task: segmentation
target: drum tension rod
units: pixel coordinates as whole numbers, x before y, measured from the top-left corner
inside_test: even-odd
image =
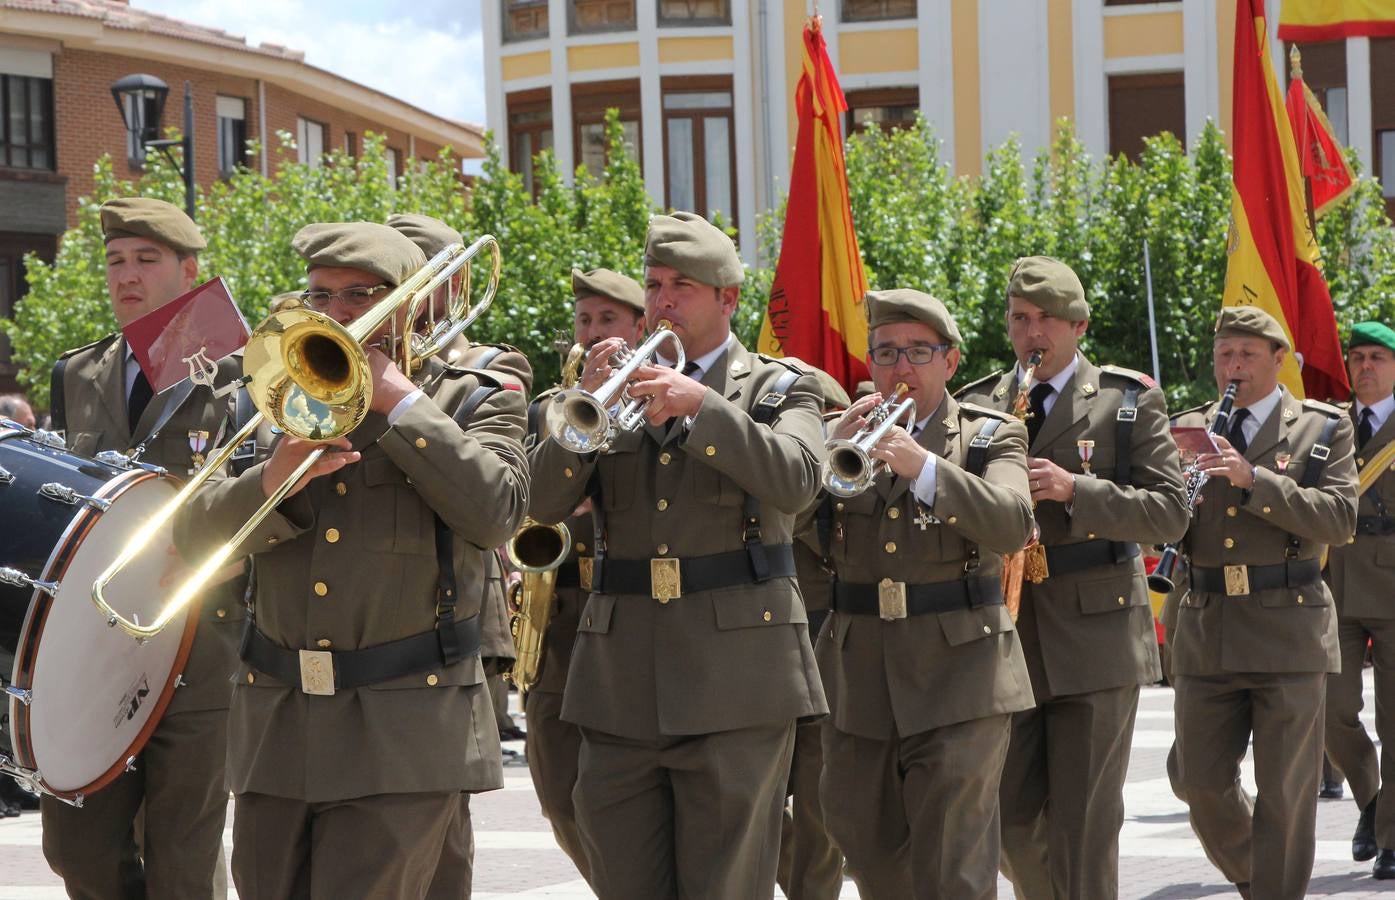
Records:
[[[50,482],[42,485],[38,492],[41,496],[70,505],[75,505],[80,502],[84,502],[101,512],[105,512],[110,506],[111,502],[101,498],[80,494],[69,486],[55,482]]]
[[[0,567],[0,584],[20,588],[27,588],[41,591],[50,595],[55,595],[59,587],[59,582],[47,582],[34,579],[19,570],[9,567]]]
[[[32,691],[27,689],[22,689],[6,684],[3,692],[23,705],[28,706],[32,703]],[[3,766],[3,757],[0,757],[0,766]]]
[[[14,482],[15,476],[7,469],[0,465],[0,484],[8,485]]]

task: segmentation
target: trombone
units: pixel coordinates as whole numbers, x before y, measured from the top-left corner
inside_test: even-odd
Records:
[[[305,308],[280,308],[255,328],[244,351],[243,381],[258,412],[177,493],[140,526],[121,551],[92,584],[92,601],[109,621],[140,641],[155,636],[185,607],[320,457],[325,448],[314,450],[227,542],[217,547],[180,585],[148,626],[124,617],[107,602],[105,589],[149,543],[192,495],[230,460],[233,454],[268,418],[287,435],[307,441],[328,441],[353,431],[365,419],[372,399],[372,374],[364,343],[390,323],[392,351],[400,347],[399,365],[408,377],[428,358],[444,350],[489,308],[498,290],[502,259],[497,239],[485,234],[467,248],[454,242],[347,327],[321,313]],[[451,297],[444,317],[438,322],[430,306],[434,292],[464,268],[463,290]],[[488,252],[489,279],[480,300],[472,307],[469,301],[469,272],[477,257]],[[399,343],[396,336],[398,313],[404,309],[408,329],[425,315],[425,333],[408,330]]]
[[[830,440],[826,445],[827,457],[822,470],[822,484],[830,493],[845,498],[861,494],[871,486],[885,467],[885,463],[871,459],[870,452],[881,440],[890,428],[904,421],[906,430],[913,430],[916,419],[915,401],[908,395],[909,387],[902,382],[897,384],[894,391],[866,415],[865,425],[849,439]]]

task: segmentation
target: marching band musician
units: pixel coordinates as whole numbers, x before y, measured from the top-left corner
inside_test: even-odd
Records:
[[[1238,382],[1228,433],[1214,437],[1219,453],[1202,453],[1195,464],[1209,476],[1184,540],[1190,559],[1190,591],[1178,605],[1172,645],[1176,726],[1174,792],[1189,805],[1190,820],[1209,858],[1246,898],[1303,898],[1314,862],[1317,793],[1323,747],[1323,718],[1327,673],[1338,671],[1337,622],[1331,595],[1319,572],[1324,545],[1343,545],[1355,530],[1357,506],[1352,422],[1337,407],[1293,397],[1277,380],[1290,341],[1279,321],[1255,306],[1224,307],[1217,321],[1213,358],[1217,389]],[[1253,735],[1256,799],[1240,785],[1240,764]],[[1214,414],[1214,404],[1181,414],[1179,426],[1205,426]]]
[[[581,728],[582,740],[574,799],[593,884],[609,900],[687,897],[769,898],[774,890],[780,824],[797,720],[828,711],[816,672],[790,549],[795,515],[814,501],[823,444],[816,383],[799,369],[746,350],[729,330],[744,272],[730,237],[694,213],[652,217],[645,250],[646,317],[651,330],[667,320],[687,353],[689,375],[665,365],[639,365],[628,391],[647,400],[646,426],[618,434],[605,453],[580,455],[549,437],[532,451],[534,515],[544,522],[561,521],[590,495],[597,521],[593,589],[580,619],[561,715]],[[622,341],[615,337],[594,345],[586,362],[586,383],[606,380]]]
[[[1000,412],[954,401],[944,389],[960,362],[961,333],[941,301],[920,292],[903,289],[868,293],[865,300],[870,336],[869,366],[877,392],[856,401],[834,425],[834,438],[850,439],[866,422],[865,416],[901,383],[915,404],[915,428],[893,427],[868,453],[890,469],[870,489],[846,499],[831,498],[830,554],[835,570],[831,613],[818,638],[817,657],[833,713],[823,726],[822,801],[831,835],[847,857],[847,867],[863,898],[995,898],[999,851],[998,783],[1009,740],[1012,714],[1033,705],[1028,674],[1011,617],[1003,604],[1000,554],[1021,548],[1032,532],[1023,426]]]
[[[225,761],[229,701],[245,579],[238,578],[210,587],[190,610],[199,617],[192,650],[168,708],[131,771],[74,808],[46,795],[41,800],[44,854],[71,897],[98,900],[129,896],[220,898],[227,892],[222,837],[227,809]],[[215,398],[210,388],[188,382],[155,395],[121,332],[63,354],[53,370],[52,410],[55,430],[64,430],[71,450],[89,456],[108,450],[126,452],[144,445],[140,459],[181,475],[203,466],[203,456],[227,434],[235,412],[231,397]],[[123,197],[104,204],[100,210],[109,297],[117,323],[122,326],[160,307],[191,289],[199,279],[198,253],[207,245],[195,223],[181,210],[162,200]],[[232,357],[218,365],[219,386],[238,376],[241,363]]]
[[[457,795],[501,787],[500,748],[478,655],[478,615],[483,589],[482,549],[502,544],[521,519],[528,500],[522,393],[499,389],[472,410],[464,406],[477,387],[498,380],[486,373],[452,368],[432,357],[410,378],[375,343],[368,352],[374,380],[369,416],[357,430],[337,440],[238,550],[252,555],[255,589],[232,701],[228,761],[235,803],[233,870],[240,897],[319,896],[425,897],[457,817],[466,813]],[[414,243],[386,225],[358,222],[307,225],[292,243],[309,269],[305,303],[345,325],[364,314],[426,261]],[[282,436],[266,462],[200,491],[174,524],[186,557],[197,557],[238,528],[318,444]],[[399,332],[406,310],[396,311]]]
[[[530,772],[544,817],[548,819],[558,843],[589,884],[591,879],[571,797],[577,780],[581,733],[576,725],[561,719],[562,702],[581,611],[590,589],[593,558],[593,534],[588,500],[565,523],[573,544],[567,558],[558,569],[552,613],[542,643],[542,656],[537,683],[526,693],[524,707],[528,730],[526,746]],[[645,289],[630,277],[609,269],[599,268],[586,272],[573,268],[571,275],[574,304],[573,343],[588,351],[603,340],[615,338],[631,349],[642,343],[645,331]],[[540,433],[543,411],[559,389],[552,388],[536,397],[530,407],[530,438],[536,442],[546,438]],[[595,391],[602,385],[595,369],[577,383],[585,390]],[[535,492],[529,502],[537,506],[538,496]]]
[[[1346,361],[1355,399],[1348,410],[1356,435],[1356,462],[1364,489],[1360,496],[1355,534],[1346,545],[1338,543],[1331,550],[1327,572],[1337,611],[1341,672],[1328,678],[1325,738],[1327,752],[1348,779],[1361,814],[1352,847],[1356,862],[1378,857],[1372,869],[1375,879],[1395,879],[1395,788],[1387,795],[1380,786],[1395,781],[1395,724],[1379,712],[1375,723],[1382,742],[1379,757],[1358,716],[1362,707],[1362,669],[1369,641],[1374,663],[1376,705],[1379,711],[1395,701],[1395,534],[1395,462],[1375,459],[1395,438],[1395,330],[1379,322],[1366,321],[1352,327]],[[1383,462],[1382,469],[1367,468]]]

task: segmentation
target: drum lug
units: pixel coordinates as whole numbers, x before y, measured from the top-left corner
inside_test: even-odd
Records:
[[[75,505],[80,502],[84,502],[101,512],[105,512],[110,507],[111,502],[101,498],[79,494],[75,489],[54,481],[42,485],[39,489],[39,494],[50,499],[70,505]]]
[[[25,706],[29,706],[32,701],[32,691],[27,689],[20,689],[11,684],[4,687],[4,693]],[[0,758],[0,765],[3,765],[3,758]]]
[[[176,676],[175,685],[176,689],[188,686],[188,682],[184,680],[183,675],[181,674]]]
[[[132,756],[127,758],[124,765],[124,773],[131,773],[135,772],[137,768],[136,763],[136,756]]]
[[[66,442],[63,435],[60,432],[43,429],[36,429],[32,434],[31,439],[36,443],[62,450],[66,449]]]
[[[7,469],[0,465],[0,484],[7,485],[12,484],[16,477]]]
[[[131,459],[127,454],[114,450],[105,450],[96,454],[95,459],[99,462],[117,468],[126,469],[130,469],[133,463]]]
[[[41,591],[50,595],[55,595],[59,587],[59,582],[46,582],[37,580],[18,570],[10,567],[0,567],[0,584],[21,588],[27,588]]]

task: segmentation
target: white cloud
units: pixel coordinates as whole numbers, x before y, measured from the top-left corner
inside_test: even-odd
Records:
[[[306,62],[400,98],[440,116],[482,124],[485,120],[483,61],[479,0],[419,0],[402,13],[403,5],[375,0],[353,0],[334,4],[321,0],[244,0],[232,5],[223,0],[133,0],[133,6],[196,24],[222,29],[246,38],[250,45],[268,42],[304,51]]]

